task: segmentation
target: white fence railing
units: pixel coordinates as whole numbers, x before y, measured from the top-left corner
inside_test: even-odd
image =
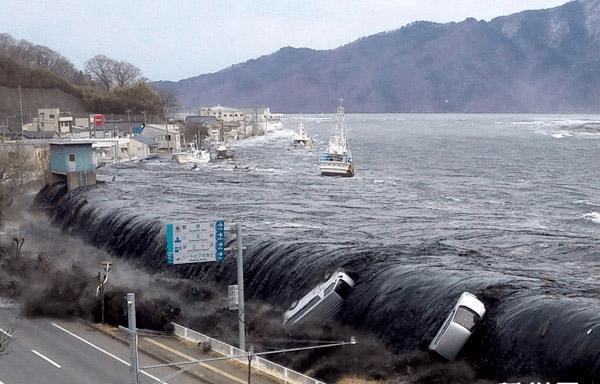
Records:
[[[243,364],[248,364],[248,359],[243,355],[247,352],[200,333],[184,327],[173,322],[175,335],[188,340],[206,345],[210,345],[211,350],[226,356],[241,356],[243,357],[233,358]],[[258,356],[254,356],[251,362],[251,367],[274,377],[282,380],[286,383],[297,384],[326,384],[322,382],[269,361]]]

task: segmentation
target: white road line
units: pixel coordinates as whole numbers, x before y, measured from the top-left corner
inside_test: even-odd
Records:
[[[231,380],[243,384],[247,383],[247,380],[242,380],[236,377],[229,374],[224,371],[205,363],[199,362],[198,364],[203,367]],[[179,356],[190,361],[198,360],[194,358],[179,351],[173,349],[163,344],[149,338],[145,338],[146,341],[162,348],[170,352],[171,353]],[[204,375],[200,375],[203,377],[204,379]]]
[[[72,332],[62,327],[55,323],[50,323],[55,327],[71,336],[84,343],[103,353],[116,360],[124,364],[129,367],[132,365],[130,363],[107,351],[96,345],[86,340]],[[162,384],[168,384],[160,379],[144,371],[140,371],[140,373],[145,375],[156,381]]]
[[[32,350],[33,353],[44,360],[48,362],[57,368],[62,368],[61,365],[60,365],[49,358],[47,357],[35,350]]]
[[[2,329],[0,329],[0,332],[7,336],[7,337],[11,338],[14,336],[10,334],[9,333]],[[1,381],[0,384],[3,384]]]

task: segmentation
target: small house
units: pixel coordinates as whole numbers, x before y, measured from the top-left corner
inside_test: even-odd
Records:
[[[138,159],[146,157],[152,154],[158,154],[158,143],[151,138],[145,137],[139,135],[131,138],[127,145],[127,153],[131,159]]]
[[[96,184],[96,167],[93,161],[92,141],[86,142],[81,141],[79,142],[50,142],[49,167],[55,181],[61,181],[67,183],[69,190],[82,186],[91,185]]]
[[[151,138],[158,144],[157,148],[160,153],[172,153],[181,151],[180,130],[178,125],[166,124],[161,125],[157,124],[146,124],[144,128],[141,132],[141,136],[145,138]]]

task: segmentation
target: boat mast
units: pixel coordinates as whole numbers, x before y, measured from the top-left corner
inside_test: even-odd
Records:
[[[346,147],[346,143],[345,122],[343,102],[344,100],[341,96],[339,99],[339,105],[337,108],[337,115],[336,134],[344,147]]]

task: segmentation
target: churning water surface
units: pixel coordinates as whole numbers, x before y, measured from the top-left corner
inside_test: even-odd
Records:
[[[593,116],[348,114],[350,144],[356,164],[355,178],[321,177],[317,161],[335,121],[335,115],[295,115],[285,118],[283,128],[258,137],[231,143],[235,159],[191,167],[164,160],[152,160],[98,169],[99,186],[86,192],[85,199],[94,212],[73,209],[73,216],[95,217],[85,223],[87,232],[111,232],[119,253],[135,252],[147,264],[158,268],[166,262],[163,224],[168,222],[224,220],[227,225],[240,221],[244,232],[246,296],[270,302],[284,309],[323,278],[324,271],[343,268],[356,276],[357,283],[339,317],[353,326],[376,333],[398,351],[411,351],[426,346],[463,290],[478,295],[489,307],[483,323],[461,354],[499,380],[523,373],[590,383],[600,380],[600,243],[600,183],[598,163],[600,132]],[[289,146],[300,118],[318,145],[313,152]],[[229,261],[231,268],[186,266],[186,274],[214,272],[223,281],[235,282],[234,261]]]

